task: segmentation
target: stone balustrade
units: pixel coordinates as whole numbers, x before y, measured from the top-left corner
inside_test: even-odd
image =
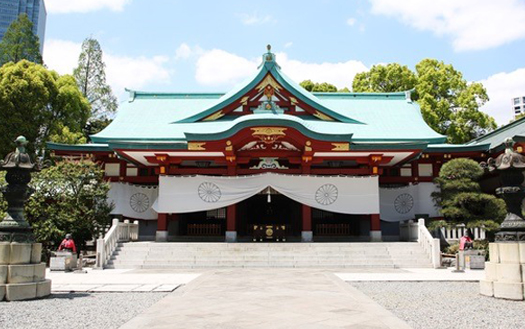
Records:
[[[38,243],[18,243],[0,242],[0,301],[14,301],[31,299],[44,297],[50,295],[51,291],[51,280],[45,279],[46,264],[41,262],[42,244]]]

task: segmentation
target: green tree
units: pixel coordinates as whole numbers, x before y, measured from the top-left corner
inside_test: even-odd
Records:
[[[91,135],[93,135],[101,131],[107,127],[112,121],[111,119],[107,118],[101,118],[99,119],[95,118],[91,118],[86,125],[83,130],[84,130],[84,135],[87,139]]]
[[[413,99],[419,103],[423,117],[428,125],[439,133],[447,136],[450,143],[464,143],[485,133],[496,128],[496,124],[493,118],[478,109],[489,100],[485,89],[481,83],[468,83],[463,77],[462,73],[454,69],[452,65],[433,59],[424,59],[417,64],[415,73],[411,72],[407,67],[396,64],[390,64],[386,66],[376,65],[370,71],[356,75],[353,82],[353,91],[358,92],[369,92],[402,91],[415,88]]]
[[[17,62],[24,59],[35,63],[42,64],[42,57],[40,53],[40,45],[38,37],[33,32],[33,24],[25,13],[23,13],[8,27],[0,43],[0,66],[8,62]]]
[[[26,204],[26,218],[33,228],[37,241],[44,243],[47,248],[56,248],[67,232],[71,233],[79,249],[84,248],[86,241],[91,239],[99,229],[110,223],[109,215],[113,206],[107,203],[107,194],[110,188],[109,183],[104,180],[103,170],[96,164],[87,160],[78,161],[59,161],[55,165],[34,174],[31,184],[35,191]]]
[[[374,65],[369,71],[356,74],[353,81],[352,87],[354,92],[393,92],[411,90],[416,86],[417,80],[416,75],[406,66],[395,63],[384,65]]]
[[[59,128],[57,133],[50,136],[50,141],[55,143],[66,144],[84,144],[88,141],[82,132],[73,132],[67,127],[62,127],[61,129]]]
[[[18,135],[25,135],[31,146],[30,151],[42,150],[51,135],[60,133],[63,127],[68,127],[71,132],[80,132],[85,125],[89,116],[90,110],[89,104],[78,89],[75,79],[70,75],[59,76],[56,72],[48,70],[40,65],[24,60],[15,63],[8,63],[0,68],[0,117],[2,121],[0,125],[0,157],[5,157],[12,149],[12,142]]]
[[[97,119],[104,118],[115,112],[117,108],[117,102],[116,98],[113,94],[110,86],[106,83],[105,64],[102,59],[103,53],[99,43],[96,39],[88,38],[84,40],[78,62],[78,66],[73,73],[80,89],[82,93],[88,100],[91,105],[92,114],[92,118]]]
[[[325,82],[321,83],[317,83],[313,82],[310,80],[305,80],[300,83],[300,84],[303,88],[310,92],[338,92],[337,88],[333,85]]]
[[[464,158],[458,159],[454,159],[444,164],[441,169],[439,175],[434,181],[439,186],[440,190],[432,195],[437,206],[441,207],[441,212],[445,220],[449,223],[454,224],[467,223],[468,228],[483,225],[489,230],[496,230],[506,214],[505,202],[493,195],[482,193],[478,182],[483,174],[483,170],[478,163],[473,160]]]

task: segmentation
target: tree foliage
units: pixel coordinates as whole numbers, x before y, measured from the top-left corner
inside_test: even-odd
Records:
[[[63,127],[67,127],[72,132],[80,132],[85,125],[90,113],[89,104],[80,92],[73,77],[69,75],[60,76],[56,72],[48,70],[40,65],[24,60],[17,63],[8,63],[0,68],[0,117],[2,121],[0,125],[0,157],[3,157],[12,150],[12,142],[18,135],[25,135],[33,149],[29,151],[41,150],[52,134],[60,134]]]
[[[437,206],[441,207],[441,211],[446,221],[456,224],[463,223],[468,223],[468,226],[475,226],[484,225],[486,229],[493,230],[497,228],[499,223],[503,220],[506,214],[505,202],[492,195],[488,194],[482,193],[478,181],[484,173],[478,163],[470,159],[462,158],[451,160],[443,165],[438,176],[435,180],[441,190],[432,194]]]
[[[0,66],[8,62],[17,62],[24,59],[35,63],[42,64],[42,57],[40,53],[40,43],[38,37],[33,32],[33,24],[26,14],[23,13],[8,27],[0,43]]]
[[[117,102],[116,98],[113,94],[110,86],[106,83],[105,64],[102,57],[103,53],[99,43],[96,39],[88,38],[84,40],[78,62],[78,66],[74,71],[74,76],[82,93],[88,100],[91,105],[92,113],[92,117],[98,119],[107,117],[116,111],[117,107]]]
[[[349,92],[348,88],[344,88],[340,90],[339,89],[338,91],[336,86],[329,83],[324,82],[322,83],[317,83],[310,80],[305,80],[300,83],[300,86],[310,92]]]
[[[71,233],[80,250],[85,246],[85,242],[93,237],[99,228],[109,224],[110,220],[109,216],[112,206],[107,203],[107,194],[110,188],[109,183],[105,182],[103,172],[97,164],[87,160],[78,161],[62,161],[33,175],[31,185],[35,190],[26,205],[26,216],[34,231],[37,240],[50,248],[56,248],[67,232]]]
[[[61,129],[59,128],[57,133],[50,136],[50,141],[55,143],[66,144],[85,144],[87,141],[86,137],[84,136],[83,132],[73,132],[67,127],[61,127]]]
[[[385,66],[381,65],[374,65],[369,71],[356,74],[354,78],[352,87],[354,92],[393,92],[410,90],[414,88],[417,82],[416,74],[410,70],[407,66],[402,66],[396,63],[392,63]]]
[[[361,73],[356,75],[353,82],[353,92],[391,92],[409,90],[415,88],[413,99],[419,103],[423,117],[428,125],[439,133],[448,136],[448,141],[452,143],[465,143],[497,127],[494,118],[478,110],[488,99],[486,91],[481,83],[468,83],[463,77],[462,73],[456,70],[453,66],[434,59],[424,59],[417,64],[415,72],[410,71],[407,67],[397,64],[379,65],[373,66],[369,72]]]

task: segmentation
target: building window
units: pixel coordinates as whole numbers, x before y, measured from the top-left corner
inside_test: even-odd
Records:
[[[120,174],[120,164],[118,163],[106,163],[105,166],[105,175],[111,177],[119,176]]]
[[[432,164],[420,163],[419,165],[418,163],[418,168],[419,176],[422,177],[432,177],[433,175],[433,171]]]
[[[514,104],[516,105],[520,103],[520,98],[514,98]]]
[[[400,170],[400,176],[403,177],[411,177],[412,175],[412,169],[410,164],[406,165],[404,165]]]
[[[226,217],[226,208],[218,208],[220,209],[215,209],[207,211],[206,214],[206,218],[209,219],[225,219]]]

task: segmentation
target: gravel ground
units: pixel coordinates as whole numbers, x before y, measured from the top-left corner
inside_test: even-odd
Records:
[[[361,291],[405,321],[414,328],[503,328],[507,329],[516,328],[525,328],[525,301],[514,301],[491,298],[479,294],[479,283],[467,282],[351,282],[350,284]]]
[[[40,329],[55,328],[117,328],[125,323],[167,295],[166,293],[54,293],[48,298],[37,300],[17,302],[0,302],[0,328],[5,329],[14,328],[18,329],[29,328]]]

